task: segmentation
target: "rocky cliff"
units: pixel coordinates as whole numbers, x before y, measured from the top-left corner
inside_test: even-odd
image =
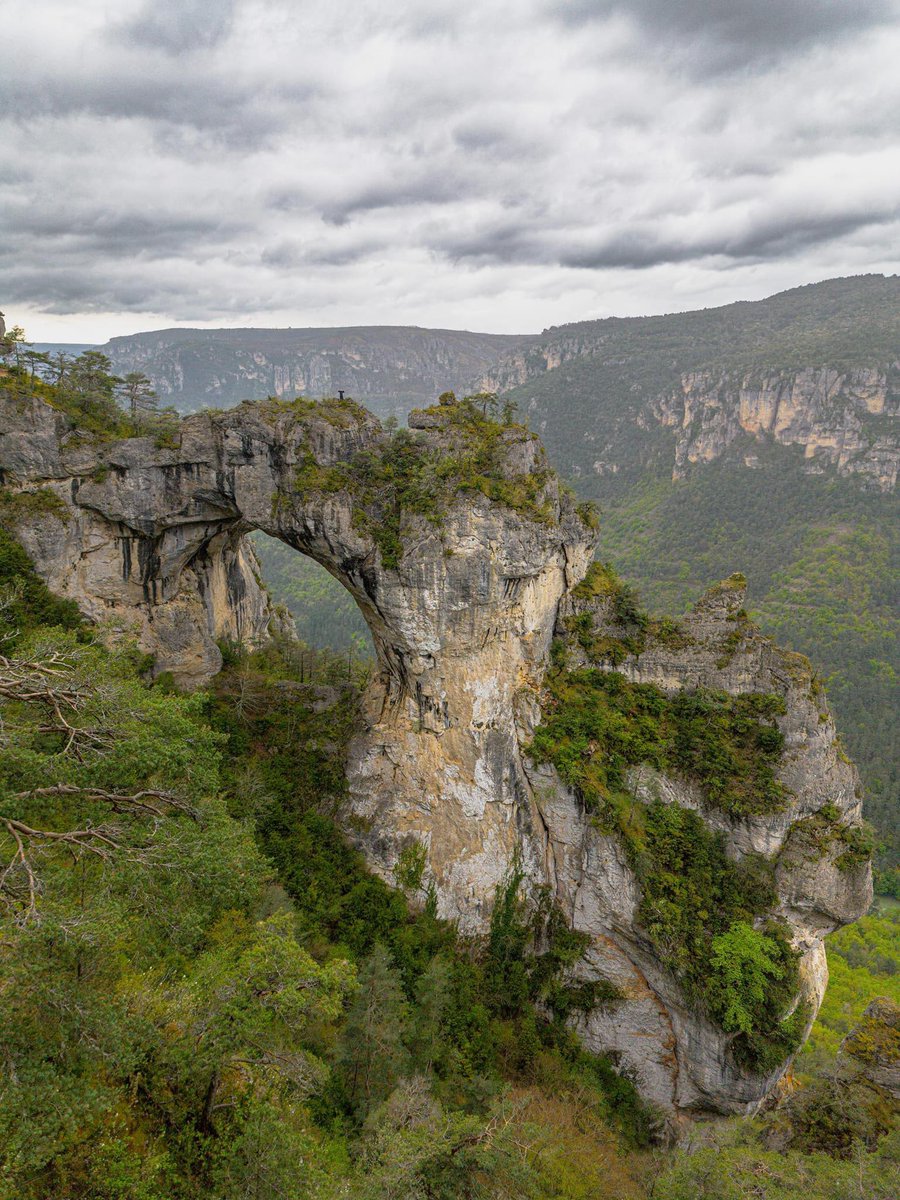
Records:
[[[872,895],[855,772],[843,755],[820,690],[806,661],[779,652],[743,619],[740,580],[712,591],[683,626],[648,621],[590,562],[597,541],[596,520],[561,488],[537,439],[522,427],[486,421],[468,406],[448,405],[412,414],[410,434],[386,435],[375,418],[351,402],[270,402],[187,418],[166,447],[144,438],[92,445],[42,400],[4,398],[0,407],[0,462],[4,514],[50,585],[117,629],[131,628],[162,670],[194,683],[217,668],[216,635],[262,639],[270,617],[243,535],[258,528],[323,564],[355,598],[372,632],[380,668],[364,699],[365,720],[349,748],[346,826],[376,871],[391,881],[405,851],[425,847],[419,901],[432,889],[440,912],[474,935],[485,930],[497,887],[517,863],[527,890],[547,894],[587,942],[575,981],[603,987],[570,1018],[588,1046],[613,1051],[647,1096],[671,1115],[693,1110],[750,1112],[772,1092],[810,1025],[826,982],[822,934],[863,913]]]
[[[649,471],[681,478],[694,466],[712,462],[734,448],[734,458],[750,467],[770,442],[803,448],[803,472],[848,474],[871,490],[893,491],[900,454],[897,418],[900,407],[900,278],[862,275],[798,288],[761,301],[661,316],[581,322],[545,330],[538,338],[504,351],[480,378],[481,385],[508,392],[544,435],[561,470],[580,477],[589,495],[608,494],[618,484],[634,483]]]
[[[209,481],[194,453],[211,431],[203,429],[199,444],[192,441],[192,430],[185,425],[178,450],[159,448],[152,438],[135,438],[112,444],[91,441],[79,435],[66,415],[38,399],[13,398],[0,392],[0,517],[14,531],[52,591],[75,601],[85,614],[111,633],[137,637],[143,650],[154,657],[156,674],[169,670],[184,685],[204,682],[221,667],[220,639],[233,639],[256,645],[278,619],[260,582],[252,547],[243,539],[243,529],[219,507],[214,488],[208,501],[202,498],[203,483]]]
[[[675,432],[673,478],[683,478],[690,466],[719,459],[743,434],[746,466],[756,465],[749,440],[802,446],[806,472],[822,473],[831,466],[841,475],[855,475],[863,483],[886,493],[895,490],[900,459],[897,434],[900,409],[898,370],[861,369],[846,371],[821,368],[769,374],[760,371],[735,376],[710,372],[686,373],[677,389],[652,401],[648,410],[654,419]]]
[[[821,689],[807,660],[778,649],[745,618],[742,576],[712,588],[682,623],[648,621],[624,603],[621,587],[596,568],[601,586],[588,580],[563,598],[557,622],[557,660],[561,649],[566,664],[551,675],[542,716],[532,709],[528,727],[561,710],[564,731],[576,709],[572,689],[625,697],[612,711],[634,714],[633,724],[648,741],[633,754],[619,737],[604,744],[602,728],[593,727],[573,772],[569,745],[553,729],[557,753],[532,755],[545,762],[529,766],[529,779],[547,834],[549,878],[574,927],[591,932],[593,969],[617,984],[628,1003],[588,1014],[579,1023],[588,1046],[615,1048],[664,1107],[747,1111],[779,1079],[784,1066],[756,1053],[756,1071],[748,1069],[740,1032],[723,1038],[721,1026],[700,1014],[691,966],[681,969],[680,990],[660,964],[679,960],[690,893],[703,896],[704,880],[693,870],[717,842],[727,862],[762,872],[773,886],[753,918],[758,928],[774,915],[788,932],[797,960],[796,992],[781,1014],[776,1044],[792,1011],[799,1026],[795,1042],[805,1039],[828,982],[821,936],[862,914],[871,898],[867,850],[859,852],[860,790],[856,773],[841,749]],[[739,769],[730,788],[720,786],[741,738],[720,737],[724,712],[736,731],[768,707],[772,717],[761,721],[754,736],[760,745],[770,724],[781,745],[770,780],[761,771],[743,793]],[[667,843],[647,815],[661,804],[679,813],[696,812],[703,823],[686,822]],[[592,788],[591,766],[597,762],[608,784],[610,758],[618,758],[624,787]],[[681,719],[665,727],[666,707],[688,700],[689,721],[700,721],[700,730]],[[698,739],[716,761],[710,771],[696,758]],[[686,881],[659,886],[660,879],[673,870]],[[662,718],[663,739],[647,733]],[[682,908],[674,921],[666,908],[672,903]],[[724,892],[714,902],[727,908]]]
[[[508,392],[545,437],[562,472],[580,478],[589,494],[599,495],[610,484],[631,482],[652,468],[680,478],[693,466],[715,461],[734,447],[737,459],[749,467],[769,441],[803,448],[805,472],[846,474],[874,490],[893,491],[900,457],[896,422],[900,401],[900,278],[875,275],[825,281],[755,302],[660,316],[584,321],[547,329],[540,334],[507,336],[407,327],[308,329],[171,329],[114,338],[104,348],[118,374],[140,370],[149,376],[162,399],[183,412],[234,404],[249,396],[333,395],[343,388],[379,415],[400,417],[446,390]]]
[[[402,419],[413,406],[430,402],[444,389],[462,389],[502,353],[529,340],[523,337],[401,327],[372,327],[311,329],[276,329],[164,330],[115,338],[102,348],[119,374],[138,370],[148,375],[163,402],[185,413],[207,406],[224,408],[251,396],[269,395],[281,397],[336,395],[340,389],[359,398],[382,417],[393,414]]]
[[[640,449],[641,439],[652,445],[654,425],[674,432],[674,443],[663,453],[674,480],[684,478],[692,467],[713,462],[738,445],[745,467],[756,467],[760,450],[770,442],[803,448],[803,473],[822,474],[832,468],[839,475],[856,477],[862,485],[883,492],[895,491],[900,464],[900,363],[889,367],[770,369],[737,372],[718,370],[684,372],[671,389],[648,397],[622,420],[632,429],[595,433],[586,420],[585,440],[593,449],[591,472],[596,475],[617,474]],[[599,349],[573,337],[551,345],[513,354],[480,380],[480,385],[509,391],[532,379],[535,359],[542,370],[551,370]],[[602,411],[603,399],[598,396],[598,411]],[[528,405],[537,416],[541,408]],[[630,440],[633,451],[624,449]]]

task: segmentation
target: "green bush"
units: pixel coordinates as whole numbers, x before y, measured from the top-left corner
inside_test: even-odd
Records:
[[[0,634],[7,652],[28,632],[39,626],[56,626],[69,630],[79,630],[85,625],[75,602],[60,599],[53,595],[36,573],[28,556],[18,541],[4,529],[0,528]]]

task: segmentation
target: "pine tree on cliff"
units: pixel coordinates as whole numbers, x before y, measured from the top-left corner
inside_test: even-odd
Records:
[[[137,421],[143,416],[158,411],[158,397],[152,386],[151,380],[144,374],[139,372],[130,372],[123,377],[119,387],[119,396],[123,400],[132,420]]]

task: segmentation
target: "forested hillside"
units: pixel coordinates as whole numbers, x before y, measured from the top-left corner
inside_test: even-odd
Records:
[[[597,475],[595,463],[601,456],[620,469],[604,472],[604,487],[624,489],[648,469],[671,470],[674,435],[641,416],[649,401],[678,387],[684,374],[705,371],[727,376],[773,374],[821,368],[850,371],[860,368],[890,368],[900,356],[900,278],[873,275],[831,280],[787,291],[761,301],[659,316],[583,322],[547,330],[535,344],[502,360],[486,382],[500,390],[509,391],[540,432],[559,467],[573,475]]]
[[[748,605],[762,628],[784,645],[807,655],[820,671],[843,736],[867,787],[866,811],[885,843],[881,866],[896,868],[900,846],[900,780],[896,720],[900,689],[900,543],[896,498],[864,493],[851,481],[805,476],[797,469],[796,455],[772,448],[767,466],[752,472],[730,462],[711,465],[685,481],[647,480],[626,497],[603,504],[603,550],[627,578],[638,581],[643,595],[652,606],[677,614],[699,594],[705,580],[738,565],[750,582]]]
[[[581,324],[548,331],[542,344],[556,370],[541,370],[542,359],[525,362],[533,378],[510,393],[539,429],[557,461],[566,464],[578,493],[599,502],[603,515],[602,554],[639,587],[649,604],[677,614],[697,596],[705,581],[739,568],[748,577],[750,605],[761,626],[781,643],[808,655],[821,671],[840,726],[868,789],[867,811],[887,844],[879,860],[883,867],[897,867],[900,830],[900,749],[895,731],[898,694],[900,585],[897,500],[892,488],[873,488],[864,475],[841,474],[832,462],[810,457],[816,420],[833,422],[822,440],[847,438],[851,424],[873,440],[881,438],[896,462],[900,452],[897,429],[900,400],[900,278],[867,275],[799,288],[757,303],[655,318]],[[682,431],[665,423],[666,407],[657,398],[680,392],[682,377],[699,372],[704,380],[751,379],[747,391],[757,395],[760,378],[796,381],[797,372],[828,368],[834,372],[881,371],[885,380],[882,414],[851,415],[840,384],[793,444],[780,444],[774,435],[725,428],[728,404],[737,404],[738,385],[720,391],[695,442],[714,459],[676,465],[676,442]]]
[[[202,1200],[307,1200],[498,1200],[515,1195],[544,1200],[736,1198],[762,1176],[767,1200],[844,1200],[852,1185],[870,1200],[889,1200],[897,1166],[898,1141],[880,1091],[834,1073],[837,1041],[871,995],[891,992],[896,963],[887,924],[869,917],[835,949],[853,979],[840,984],[807,1057],[805,1086],[776,1117],[721,1124],[679,1151],[651,1147],[660,1124],[608,1061],[582,1052],[561,1022],[584,997],[565,985],[565,971],[584,948],[547,910],[517,900],[515,873],[504,884],[485,943],[466,943],[428,907],[411,916],[404,893],[418,887],[415,855],[399,865],[394,889],[369,875],[332,820],[343,793],[342,746],[354,723],[357,694],[343,663],[318,655],[308,684],[310,655],[292,643],[251,657],[233,652],[210,693],[182,696],[142,681],[139,655],[103,649],[72,608],[49,596],[11,538],[0,542],[0,710],[0,891],[4,904],[0,967],[4,1056],[0,1084],[0,1195],[11,1200]]]

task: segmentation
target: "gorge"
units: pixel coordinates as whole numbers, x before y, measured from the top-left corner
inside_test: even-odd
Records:
[[[822,936],[865,912],[872,894],[857,775],[843,752],[815,674],[806,659],[779,650],[745,619],[740,576],[713,587],[683,622],[654,621],[635,609],[614,577],[591,564],[599,539],[595,514],[562,488],[537,437],[518,424],[489,419],[472,404],[453,400],[409,414],[410,431],[392,434],[353,401],[270,401],[187,417],[165,438],[90,439],[40,396],[0,396],[0,468],[7,521],[47,584],[114,636],[133,636],[154,665],[186,688],[205,684],[221,666],[220,639],[260,645],[279,626],[244,536],[259,529],[322,564],[352,594],[372,633],[378,661],[347,760],[349,795],[341,824],[377,874],[392,882],[404,854],[422,855],[412,903],[434,896],[438,912],[475,937],[485,932],[497,891],[515,870],[528,890],[546,893],[587,945],[574,977],[604,986],[601,1001],[569,1016],[587,1048],[612,1052],[648,1099],[673,1118],[697,1111],[752,1113],[773,1093],[811,1024],[827,983]],[[708,893],[673,924],[666,876],[693,878],[693,858],[705,857]],[[727,995],[739,993],[761,951],[768,993],[733,1012]],[[723,787],[703,756],[707,735],[728,760]],[[698,943],[713,948],[708,963],[689,956]],[[676,843],[690,851],[680,866],[668,853]]]

